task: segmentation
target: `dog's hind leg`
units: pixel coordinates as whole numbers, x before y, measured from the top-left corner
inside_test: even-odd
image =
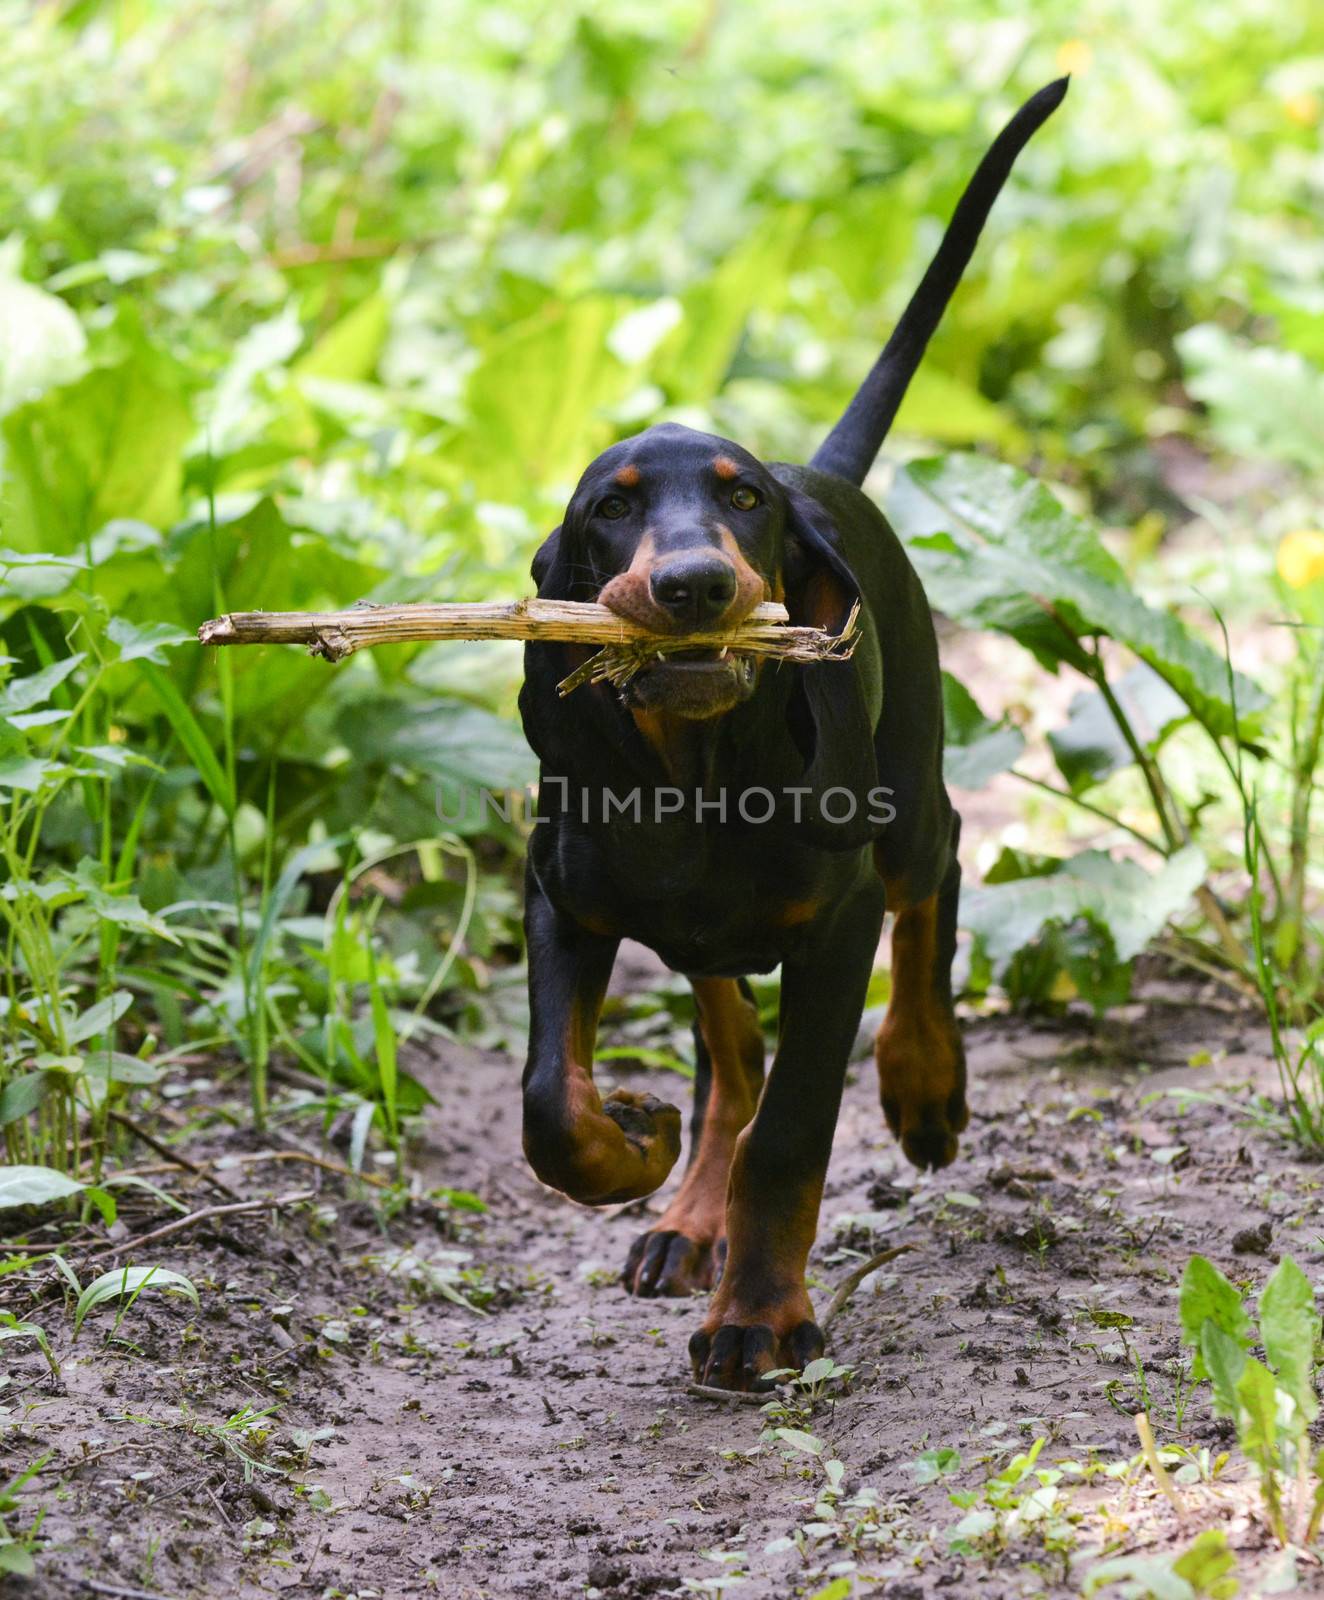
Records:
[[[695,1101],[691,1127],[691,1153],[684,1181],[656,1225],[633,1241],[622,1276],[626,1289],[641,1297],[680,1296],[711,1287],[719,1276],[725,1248],[725,1218],[729,1170],[737,1138],[753,1116],[763,1082],[764,1042],[752,996],[742,980],[723,978],[691,979],[697,1008]]]
[[[952,853],[940,889],[925,900],[898,908],[892,935],[891,999],[875,1043],[882,1109],[908,1160],[920,1169],[944,1167],[956,1157],[959,1133],[967,1126],[966,1066],[959,1026],[954,1012],[951,982],[961,873],[953,839]]]
[[[528,947],[531,1022],[528,1059],[523,1080],[523,1132],[525,1153],[539,1179],[580,1203],[602,1205],[650,1195],[666,1179],[680,1152],[680,1113],[652,1095],[617,1090],[603,1101],[592,1079],[592,1062],[599,1015],[619,943],[616,938],[593,933],[552,906],[530,868],[527,879],[525,923]]]

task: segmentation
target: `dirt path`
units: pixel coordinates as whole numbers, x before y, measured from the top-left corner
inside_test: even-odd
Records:
[[[965,1556],[951,1551],[947,1532],[966,1514],[949,1492],[975,1491],[1040,1436],[1048,1462],[1120,1464],[1133,1455],[1141,1383],[1162,1440],[1218,1445],[1203,1395],[1180,1404],[1175,1279],[1197,1249],[1238,1277],[1262,1281],[1274,1251],[1288,1247],[1310,1271],[1319,1227],[1319,1170],[1252,1127],[1240,1110],[1251,1082],[1266,1088],[1264,1044],[1243,1019],[1151,985],[1148,1002],[1102,1032],[991,1019],[969,1029],[976,1113],[957,1165],[921,1183],[882,1128],[868,1065],[854,1069],[838,1134],[813,1267],[819,1308],[861,1255],[901,1242],[915,1247],[863,1285],[832,1331],[831,1354],[854,1372],[825,1402],[769,1418],[757,1406],[709,1403],[686,1394],[685,1345],[698,1305],[628,1300],[614,1281],[642,1215],[584,1212],[540,1189],[519,1160],[517,1069],[511,1058],[446,1047],[411,1063],[437,1096],[422,1161],[427,1180],[476,1190],[490,1209],[442,1231],[417,1208],[384,1223],[328,1177],[315,1216],[238,1218],[184,1234],[152,1258],[195,1277],[204,1309],[145,1295],[120,1330],[133,1345],[102,1345],[114,1314],[92,1320],[75,1346],[56,1290],[30,1310],[24,1291],[4,1299],[48,1328],[64,1367],[53,1384],[27,1346],[7,1345],[13,1379],[0,1393],[8,1467],[52,1453],[22,1506],[45,1505],[52,1544],[23,1593],[39,1600],[78,1594],[526,1597],[722,1594],[722,1574],[749,1580],[726,1591],[748,1599],[852,1592],[894,1595],[1072,1595],[1106,1535],[1128,1548],[1179,1549],[1201,1528],[1199,1488],[1182,1528],[1139,1477],[1066,1477],[1057,1512],[1036,1522],[999,1513]],[[1249,1573],[1268,1564],[1247,1486],[1218,1490],[1219,1516]],[[224,1173],[249,1193],[278,1192],[311,1169],[251,1164]],[[457,1270],[485,1316],[449,1302],[435,1284]],[[255,1150],[245,1135],[211,1131],[189,1150]],[[388,1278],[371,1258],[412,1250],[414,1279]],[[769,1424],[793,1434],[759,1444]]]

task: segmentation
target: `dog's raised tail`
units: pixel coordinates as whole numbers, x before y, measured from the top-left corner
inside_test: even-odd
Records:
[[[990,147],[960,199],[939,248],[876,363],[811,462],[812,467],[860,484],[870,469],[931,338],[971,258],[985,222],[1022,148],[1064,99],[1070,79],[1063,77],[1042,88],[1019,109]]]

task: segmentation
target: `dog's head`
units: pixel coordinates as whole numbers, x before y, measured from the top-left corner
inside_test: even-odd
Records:
[[[781,483],[765,465],[734,442],[668,423],[610,447],[585,470],[560,525],[535,556],[533,572],[541,596],[597,602],[661,635],[724,631],[736,626],[763,600],[785,601],[794,620],[838,631],[859,593],[839,550],[825,512],[812,501]],[[728,651],[700,650],[665,656],[636,674],[625,690],[628,705],[696,720],[720,716],[754,694],[760,671],[757,660]]]

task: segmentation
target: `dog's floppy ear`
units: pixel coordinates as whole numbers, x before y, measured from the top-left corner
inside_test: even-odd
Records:
[[[854,849],[878,836],[880,828],[868,818],[879,809],[869,796],[879,785],[874,739],[880,704],[871,706],[861,665],[853,659],[805,663],[798,667],[799,686],[790,710],[792,731],[806,763],[803,782],[812,791],[804,812],[805,822],[821,848]],[[786,602],[793,624],[818,626],[834,634],[840,632],[860,599],[859,585],[841,549],[835,525],[823,506],[796,490],[788,489],[789,511],[785,552]]]
[[[548,587],[557,568],[562,528],[558,526],[545,538],[532,558],[530,571],[541,598],[564,598]]]

